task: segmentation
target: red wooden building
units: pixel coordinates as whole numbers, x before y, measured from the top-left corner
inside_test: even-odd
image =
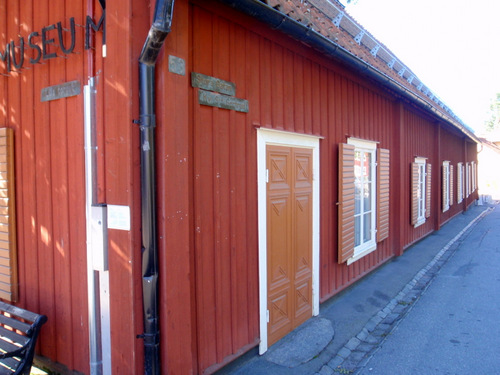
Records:
[[[291,330],[318,312],[322,303],[467,209],[476,199],[476,137],[397,57],[346,14],[340,4],[323,0],[225,0],[129,1],[107,0],[0,0],[0,127],[10,129],[0,133],[2,191],[0,254],[1,298],[49,317],[40,337],[39,355],[80,373],[139,373],[210,374],[257,345],[261,353]]]

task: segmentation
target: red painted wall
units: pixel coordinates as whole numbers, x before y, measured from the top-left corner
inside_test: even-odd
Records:
[[[265,28],[249,30],[227,19],[247,22],[236,14],[226,17],[212,13],[203,7],[193,6],[193,48],[192,71],[236,83],[236,97],[249,99],[250,111],[248,115],[199,105],[194,92],[193,109],[194,239],[198,357],[200,371],[216,363],[224,363],[241,349],[258,343],[258,265],[257,261],[256,126],[324,136],[321,142],[321,279],[322,299],[326,298],[393,255],[388,241],[383,242],[377,251],[348,267],[338,264],[336,251],[337,235],[331,228],[336,228],[337,174],[338,143],[347,141],[348,135],[380,142],[382,147],[390,148],[392,142],[393,112],[391,99],[370,85],[364,85],[361,80],[285,38],[267,37]]]
[[[401,206],[401,218],[398,224],[398,229],[401,233],[401,245],[404,248],[417,241],[434,230],[438,211],[440,195],[436,193],[436,188],[442,186],[435,183],[440,180],[440,169],[436,152],[438,145],[437,140],[438,128],[436,122],[410,108],[406,107],[403,110],[401,126],[402,140],[400,159],[401,159],[401,201],[404,202]],[[416,228],[411,225],[411,163],[415,162],[415,157],[420,157],[427,158],[427,163],[432,164],[432,174],[433,192],[431,198],[431,204],[432,210],[431,215],[424,224]]]
[[[162,168],[181,178],[183,188],[167,173],[161,173],[162,210],[170,211],[161,227],[165,237],[163,253],[170,254],[172,248],[180,250],[180,271],[169,277],[170,262],[163,263],[167,276],[164,285],[167,294],[163,302],[167,309],[176,296],[169,297],[169,283],[177,282],[190,271],[192,301],[182,300],[187,315],[184,320],[177,314],[167,315],[167,319],[176,317],[192,326],[193,336],[182,340],[182,347],[196,349],[197,372],[211,372],[257,344],[259,339],[258,314],[257,182],[256,128],[261,127],[322,136],[320,143],[321,183],[321,300],[327,299],[437,228],[445,219],[438,214],[441,162],[438,141],[438,122],[346,68],[285,36],[271,31],[263,25],[211,1],[196,2],[188,9],[182,8],[181,26],[173,29],[163,60],[170,54],[186,59],[187,77],[182,77],[167,73],[165,64],[160,74],[162,123],[167,127],[159,130],[164,143],[159,158]],[[376,251],[349,266],[337,264],[337,227],[338,145],[350,136],[380,142],[380,147],[391,149],[391,177],[395,191],[391,196],[391,236],[379,245]],[[410,165],[416,155],[427,157],[433,164],[433,213],[427,223],[417,229],[410,226]],[[196,90],[190,87],[190,72],[195,72],[236,83],[236,97],[249,100],[249,114],[199,105]],[[441,129],[442,145],[461,143],[460,137]],[[188,237],[190,241],[190,256],[183,245]],[[180,100],[190,98],[189,108]],[[179,115],[174,106],[184,108]]]
[[[96,63],[95,72],[102,80],[102,94],[99,99],[102,116],[102,135],[104,154],[103,197],[108,204],[129,206],[131,211],[131,231],[108,230],[110,292],[111,306],[111,329],[112,367],[113,373],[143,373],[143,341],[135,337],[143,332],[142,313],[141,241],[140,232],[141,219],[140,202],[140,168],[139,130],[132,120],[139,118],[138,67],[138,59],[150,26],[150,8],[147,3],[134,1],[125,2],[116,0],[106,2],[106,33],[107,57],[99,60],[100,44],[96,47]]]
[[[137,57],[149,27],[149,9],[139,2],[107,1],[107,58],[102,57],[102,30],[91,34],[92,49],[84,50],[85,21],[88,14],[96,23],[102,15],[99,1],[26,1],[0,0],[0,48],[3,55],[7,44],[13,41],[16,47],[16,57],[20,62],[20,37],[25,37],[24,65],[8,73],[7,60],[0,63],[0,125],[13,128],[15,133],[17,232],[18,240],[19,306],[48,316],[48,323],[44,326],[40,337],[39,354],[83,373],[89,373],[88,325],[85,216],[83,114],[83,88],[90,76],[97,77],[97,98],[99,202],[131,206],[132,232],[109,230],[109,253],[111,309],[112,356],[113,370],[117,373],[140,373],[142,369],[142,341],[134,339],[142,330],[140,275],[140,206],[138,131],[131,123],[137,116]],[[79,81],[81,89],[80,95],[41,103],[41,89],[71,81]],[[70,29],[70,17],[75,19],[76,29],[75,50],[69,54],[62,52],[56,28],[51,27],[61,21],[63,29]],[[37,59],[36,49],[28,48],[28,35],[38,31],[33,40],[42,50],[41,35],[45,27],[47,56],[34,65],[29,59]],[[68,32],[64,31],[64,44],[68,49],[71,39]]]
[[[83,48],[83,32],[79,28],[74,52],[65,58],[59,57],[31,64],[29,59],[36,59],[36,52],[28,48],[28,35],[34,31],[40,32],[44,27],[61,22],[64,27],[69,29],[69,17],[75,17],[75,24],[84,24],[85,2],[56,0],[52,2],[0,0],[0,47],[4,54],[7,43],[14,41],[15,46],[20,47],[20,36],[24,38],[26,49],[22,68],[8,72],[7,61],[0,63],[0,126],[13,128],[15,133],[16,194],[19,286],[19,305],[28,309],[48,316],[48,323],[43,327],[39,348],[42,355],[65,364],[71,369],[88,372],[87,322],[85,229],[83,135],[83,101],[81,95],[49,102],[41,102],[41,89],[68,81],[77,80],[83,83],[86,76],[85,59],[87,55]],[[56,45],[47,46],[47,53],[63,54]],[[47,33],[58,44],[57,29]],[[16,47],[16,56],[19,63],[21,55]],[[40,37],[32,39],[40,44]],[[69,47],[69,38],[65,41]]]
[[[476,160],[475,154],[471,155],[464,155],[465,138],[456,133],[453,137],[448,136],[448,137],[443,136],[441,139],[441,144],[440,148],[443,161],[444,160],[450,161],[450,165],[453,165],[453,201],[448,211],[444,212],[441,211],[441,224],[445,223],[456,215],[462,212],[464,208],[462,203],[458,204],[457,201],[457,163],[465,163],[465,161]],[[445,131],[441,131],[441,135],[445,135]],[[473,157],[475,159],[469,159],[469,157]],[[442,177],[442,169],[440,172]]]
[[[175,5],[173,28],[158,61],[157,84],[157,150],[158,234],[159,238],[161,354],[163,372],[175,374],[212,372],[259,343],[257,213],[257,171],[256,128],[260,127],[321,136],[320,146],[321,180],[320,289],[322,302],[362,277],[472,204],[478,193],[474,193],[461,205],[455,205],[443,216],[440,212],[440,166],[443,159],[455,163],[475,160],[475,145],[393,94],[312,49],[214,1],[177,1]],[[142,341],[135,338],[142,330],[139,149],[139,131],[132,121],[138,117],[138,93],[137,60],[151,22],[152,2],[107,0],[107,57],[102,58],[101,33],[96,34],[95,49],[83,50],[83,30],[78,26],[75,52],[66,58],[58,57],[0,77],[0,125],[15,129],[19,261],[20,305],[50,317],[40,339],[40,354],[84,373],[89,373],[85,230],[83,135],[83,95],[46,103],[39,101],[42,88],[78,79],[83,88],[89,76],[98,76],[97,94],[99,201],[131,207],[132,231],[109,230],[112,361],[114,373],[142,373]],[[375,251],[350,266],[337,264],[338,145],[350,137],[372,140],[391,151],[391,202],[390,235]],[[0,0],[0,50],[19,35],[25,36],[44,27],[74,17],[77,25],[84,25],[86,14],[100,19],[99,1],[28,1]],[[433,214],[427,223],[416,229],[410,225],[410,164],[415,156],[427,156],[433,165]],[[190,72],[197,72],[236,83],[236,97],[249,100],[249,114],[201,106],[191,85]],[[169,72],[168,56],[180,57],[186,64],[186,75]]]

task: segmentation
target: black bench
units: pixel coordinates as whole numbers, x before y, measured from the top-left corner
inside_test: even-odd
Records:
[[[0,374],[9,374],[29,375],[32,366],[36,342],[41,327],[47,320],[46,315],[39,315],[23,309],[8,304],[0,301]]]

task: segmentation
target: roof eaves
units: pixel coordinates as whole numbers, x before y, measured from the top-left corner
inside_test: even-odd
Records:
[[[483,147],[485,146],[496,152],[500,154],[500,146],[499,146],[485,138],[481,137],[479,137],[479,141],[480,140]]]
[[[471,129],[466,125],[407,67],[389,50],[346,13],[341,6],[322,0],[296,1],[269,0],[270,5],[258,0],[218,0],[224,3],[268,24],[272,28],[285,33],[309,45],[323,53],[336,57],[355,68],[360,72],[366,74],[385,86],[393,89],[456,128],[477,143],[481,142]]]

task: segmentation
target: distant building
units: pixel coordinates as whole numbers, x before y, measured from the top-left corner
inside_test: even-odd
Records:
[[[39,357],[80,373],[149,374],[211,374],[250,350],[262,352],[319,311],[320,305],[463,212],[478,199],[476,175],[478,137],[395,55],[346,13],[336,1],[314,0],[176,0],[174,10],[170,1],[157,0],[157,9],[165,11],[151,19],[156,1],[132,0],[0,0],[0,121],[1,195],[0,240],[1,298],[49,317],[40,337]]]
[[[500,165],[500,132],[492,133],[480,138],[481,142],[478,146],[478,180],[479,194],[484,201],[489,202],[492,200],[500,200],[500,168],[497,167]]]

